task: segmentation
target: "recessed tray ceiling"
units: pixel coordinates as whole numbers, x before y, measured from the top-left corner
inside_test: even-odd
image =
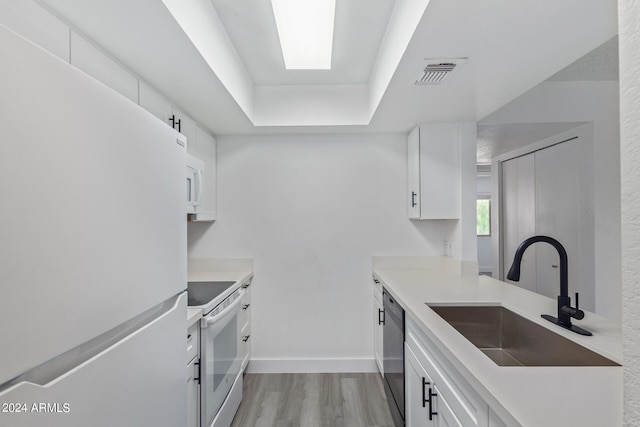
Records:
[[[198,20],[214,17],[217,25],[206,27],[218,36],[212,41],[200,42],[187,25],[180,26],[160,0],[37,0],[94,41],[215,134],[294,133],[304,127],[304,133],[351,132],[406,132],[418,123],[452,121],[479,121],[617,34],[617,6],[614,0],[566,0],[549,6],[535,1],[516,2],[464,0],[421,0],[337,1],[333,67],[330,71],[285,71],[283,65],[269,1],[252,2],[225,0],[164,0],[168,3],[197,5],[207,10]],[[451,80],[442,85],[415,86],[416,75],[425,58],[464,58],[469,59]]]

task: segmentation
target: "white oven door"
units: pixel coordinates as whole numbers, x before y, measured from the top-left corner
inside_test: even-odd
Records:
[[[240,291],[236,299],[228,306],[216,313],[217,309],[210,315],[202,319],[201,376],[201,413],[202,427],[210,427],[217,413],[224,401],[240,371],[242,362],[240,350],[239,316],[242,290]]]

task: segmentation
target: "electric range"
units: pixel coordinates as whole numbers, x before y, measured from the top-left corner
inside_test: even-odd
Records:
[[[206,282],[188,282],[188,286],[187,290],[188,296],[188,304],[189,308],[202,309],[205,315],[215,308],[236,290],[239,286],[239,283],[234,281],[210,281]],[[233,286],[237,284],[238,286]]]

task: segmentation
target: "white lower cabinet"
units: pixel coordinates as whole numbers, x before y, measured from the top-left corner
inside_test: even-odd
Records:
[[[431,341],[416,327],[408,316],[405,338],[405,387],[406,427],[429,426],[464,426],[489,427],[489,407],[445,358]]]
[[[251,283],[243,284],[244,293],[242,297],[240,318],[240,324],[242,325],[240,335],[240,342],[241,356],[243,360],[241,370],[244,371],[249,363],[251,350]]]
[[[384,309],[382,301],[382,286],[378,280],[374,278],[373,280],[374,292],[374,310],[373,314],[374,334],[374,359],[378,367],[380,374],[384,376],[383,361],[383,336],[384,314]]]
[[[198,376],[199,372],[198,359],[196,356],[187,367],[187,427],[199,427],[199,381]]]
[[[187,423],[187,427],[199,427],[200,403],[200,371],[199,367],[200,359],[199,344],[200,322],[198,321],[188,328],[187,335]]]
[[[407,345],[405,348],[405,401],[407,405],[405,416],[406,426],[463,426],[454,413],[446,399],[442,395],[440,389],[436,386],[424,367],[420,363],[415,355]]]
[[[491,408],[489,408],[489,427],[508,427],[510,426],[506,423],[495,414]]]

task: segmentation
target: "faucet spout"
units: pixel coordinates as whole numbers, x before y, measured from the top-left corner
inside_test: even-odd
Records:
[[[571,307],[571,299],[568,294],[568,259],[566,250],[558,240],[548,236],[539,235],[531,237],[522,242],[517,249],[514,257],[514,261],[507,275],[507,279],[514,281],[520,281],[520,269],[522,258],[526,249],[531,245],[538,242],[544,242],[553,246],[558,252],[560,264],[560,293],[557,298],[557,305],[558,311],[557,318],[543,313],[542,317],[558,325],[583,335],[592,335],[590,332],[571,324],[571,318],[584,319],[584,312],[578,308],[578,295],[576,292],[576,307]]]
[[[517,249],[514,257],[514,261],[507,275],[507,279],[514,281],[519,281],[520,277],[520,269],[522,258],[526,249],[531,245],[537,242],[545,242],[553,246],[558,252],[560,260],[560,297],[568,297],[568,259],[566,250],[559,241],[549,236],[540,235],[528,238],[521,243]]]

